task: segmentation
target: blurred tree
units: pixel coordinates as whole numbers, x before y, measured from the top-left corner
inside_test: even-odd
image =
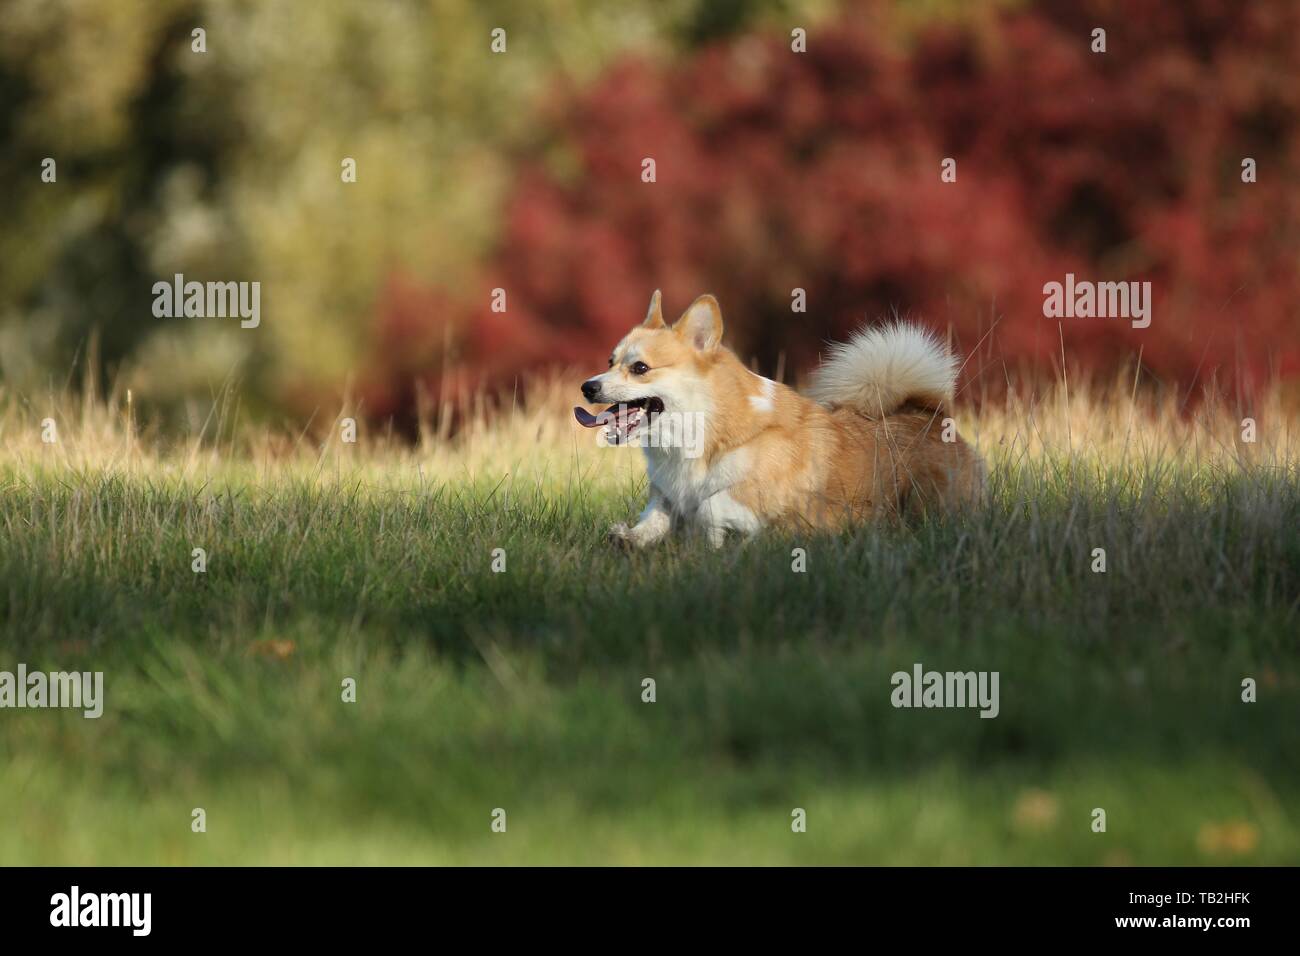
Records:
[[[475,283],[421,290],[408,282],[381,310],[369,391],[381,412],[409,406],[413,377],[432,395],[515,381],[521,372],[559,362],[598,364],[612,343],[642,314],[650,290],[662,286],[670,310],[706,290],[720,295],[731,341],[768,371],[808,368],[824,342],[899,308],[950,332],[971,355],[966,381],[994,389],[1005,382],[1004,364],[1051,370],[1062,357],[1104,372],[1141,358],[1149,375],[1188,395],[1210,380],[1248,393],[1272,374],[1300,374],[1300,191],[1296,187],[1300,149],[1300,6],[1286,2],[1153,1],[1126,13],[1104,56],[1088,49],[1093,24],[1114,22],[1106,0],[1048,0],[1033,7],[985,8],[903,30],[883,5],[865,3],[809,35],[809,55],[792,54],[785,31],[747,32],[668,65],[636,56],[622,59],[588,87],[561,91],[550,109],[542,144],[520,151],[501,241]],[[1127,319],[1046,319],[1043,286],[1069,273],[1089,281],[1151,281],[1155,295],[1153,324],[1138,330]],[[510,321],[486,313],[488,288],[510,291]],[[1246,154],[1271,172],[1267,180],[1243,184],[1239,165]],[[645,155],[657,160],[657,182],[640,184],[638,166]],[[807,313],[790,309],[796,287],[807,291]],[[955,158],[956,181],[941,181],[941,163]]]
[[[627,50],[664,58],[709,5],[701,0],[641,0],[613,5],[596,0],[428,0],[295,0],[273,4],[183,0],[5,0],[0,13],[0,186],[6,218],[0,241],[0,381],[24,390],[67,377],[95,331],[103,370],[118,371],[139,397],[166,403],[208,393],[234,373],[247,379],[257,395],[300,412],[339,392],[372,347],[370,318],[394,271],[464,291],[458,280],[499,235],[500,210],[511,180],[510,148],[528,139],[540,118],[535,104],[554,82],[579,88]],[[178,272],[197,280],[260,281],[264,321],[255,332],[217,321],[157,319],[152,314],[152,283]],[[58,184],[41,183],[40,162],[47,155],[58,161]],[[490,31],[507,30],[507,53],[491,53]],[[357,182],[341,182],[343,158],[356,160]],[[206,30],[206,53],[191,50],[191,30]]]
[[[1119,323],[1066,325],[1070,355],[1106,363],[1142,349],[1154,372],[1187,384],[1230,365],[1247,378],[1296,367],[1297,140],[1296,6],[1278,0],[1153,2],[1127,13],[1104,58],[1078,40],[1115,13],[1106,1],[968,4],[947,0],[892,4],[781,0],[426,0],[219,2],[215,0],[1,0],[0,37],[0,383],[26,391],[66,377],[95,332],[100,364],[153,403],[177,405],[239,375],[268,405],[301,414],[332,400],[360,372],[376,413],[411,409],[418,382],[433,391],[502,382],[548,362],[597,359],[656,284],[676,302],[706,287],[722,295],[740,345],[771,369],[783,354],[792,368],[812,362],[818,341],[897,305],[976,342],[998,312],[1005,317],[990,348],[1045,363],[1059,350],[1055,327],[1041,318],[1041,281],[1072,272],[1158,280],[1156,331],[1140,339]],[[151,284],[179,271],[189,278],[262,282],[262,323],[256,331],[213,320],[153,318]],[[627,169],[653,152],[661,174],[655,190],[627,189]],[[815,56],[789,54],[790,25],[807,26]],[[1243,189],[1236,172],[1243,154],[1259,160],[1260,182]],[[958,183],[941,185],[935,172],[941,157],[958,157]],[[509,314],[487,312],[489,290],[509,287]],[[790,313],[790,290],[808,289],[809,313]],[[40,182],[43,158],[58,160],[58,184]],[[508,52],[491,52],[492,29],[507,30]],[[194,27],[206,29],[207,53],[190,50]],[[342,159],[356,160],[357,182],[341,181]]]
[[[212,158],[206,143],[183,136],[178,108],[185,94],[164,53],[179,33],[184,4],[126,2],[114,5],[12,2],[0,18],[0,118],[5,146],[0,155],[6,222],[0,236],[0,341],[0,375],[31,387],[48,373],[63,378],[71,371],[71,356],[85,345],[91,329],[99,330],[100,357],[111,365],[121,361],[150,331],[144,321],[151,302],[146,233],[160,213],[158,184],[179,164]],[[55,183],[41,179],[45,158],[54,160]],[[75,10],[87,14],[88,21],[71,30],[68,19]]]

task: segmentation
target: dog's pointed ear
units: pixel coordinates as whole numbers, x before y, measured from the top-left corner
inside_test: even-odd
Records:
[[[721,340],[723,332],[723,322],[719,304],[714,296],[706,294],[697,298],[672,327],[674,331],[681,335],[699,351],[709,351],[717,347]]]
[[[642,326],[648,329],[666,328],[666,324],[663,317],[661,303],[661,292],[657,289],[652,296],[646,316]]]

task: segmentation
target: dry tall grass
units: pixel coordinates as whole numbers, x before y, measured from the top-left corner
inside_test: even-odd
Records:
[[[144,424],[130,394],[116,392],[103,401],[64,392],[28,399],[0,390],[0,467],[12,482],[32,475],[62,472],[126,474],[202,482],[223,478],[286,475],[327,478],[346,473],[379,485],[508,481],[556,491],[581,480],[587,487],[624,487],[644,473],[637,450],[600,447],[593,432],[575,425],[572,416],[577,376],[558,376],[531,384],[526,399],[475,397],[450,414],[424,420],[414,443],[364,419],[363,411],[347,406],[307,422],[256,427],[241,415],[238,396],[226,391],[190,417],[190,426],[179,430]],[[957,409],[957,427],[985,453],[994,471],[1007,468],[1066,472],[1083,469],[1127,485],[1138,475],[1218,476],[1261,469],[1293,475],[1300,450],[1300,415],[1285,406],[1280,389],[1269,390],[1247,415],[1223,402],[1202,401],[1189,411],[1174,397],[1157,398],[1119,382],[1109,387],[1061,381],[1042,390],[1011,392],[1003,399]],[[356,418],[356,443],[343,442],[343,420]],[[47,442],[46,420],[53,421],[57,441]]]

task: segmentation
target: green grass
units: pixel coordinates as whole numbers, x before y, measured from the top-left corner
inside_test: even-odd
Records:
[[[635,465],[602,478],[577,461],[537,475],[430,477],[407,456],[376,453],[354,468],[228,460],[200,478],[161,463],[72,464],[23,458],[0,469],[0,667],[104,670],[106,711],[99,721],[51,710],[0,710],[0,862],[12,864],[329,863],[1300,863],[1300,657],[1296,643],[1300,569],[1300,489],[1293,467],[1200,465],[1168,458],[1107,462],[1082,456],[996,456],[991,503],[972,514],[906,527],[870,526],[842,536],[768,536],[716,552],[690,539],[632,556],[605,547],[602,530],[637,507]],[[999,670],[1002,713],[990,721],[969,710],[894,710],[889,676],[918,662],[934,670]],[[1240,702],[1242,678],[1259,681],[1259,702]],[[208,550],[208,572],[191,571],[191,548]],[[1107,573],[1091,572],[1092,548],[1107,548]],[[791,571],[791,548],[807,549],[807,573]],[[341,702],[342,678],[357,679],[357,703]],[[190,832],[193,807],[206,809],[207,833]],[[790,831],[794,807],[808,811],[807,833]],[[1106,809],[1107,833],[1091,832],[1092,808]],[[491,812],[506,809],[507,833],[491,833]],[[491,572],[493,548],[506,549],[506,572]],[[643,678],[656,680],[657,701],[641,701]]]

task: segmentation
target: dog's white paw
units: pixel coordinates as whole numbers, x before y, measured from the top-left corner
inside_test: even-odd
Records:
[[[607,540],[616,546],[628,549],[640,549],[652,546],[664,535],[656,529],[642,525],[629,527],[626,523],[619,523],[611,527],[608,533]]]
[[[614,545],[624,547],[631,547],[634,543],[634,538],[632,534],[632,529],[625,523],[620,522],[611,526],[607,534],[607,538],[608,542]]]

